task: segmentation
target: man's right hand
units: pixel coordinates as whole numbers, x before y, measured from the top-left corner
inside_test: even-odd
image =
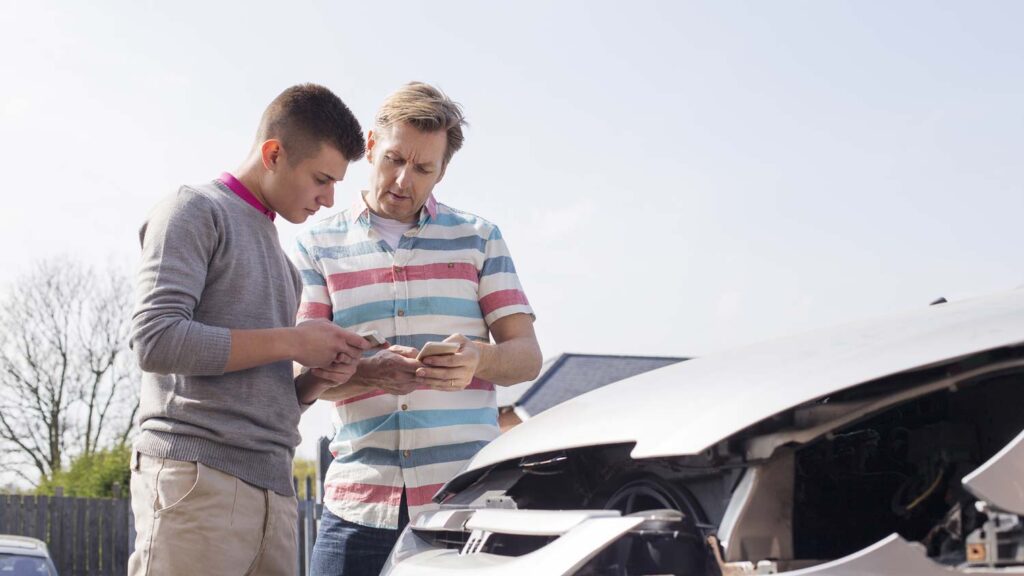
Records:
[[[305,366],[317,368],[325,367],[335,364],[351,364],[357,362],[365,349],[369,349],[372,345],[356,333],[346,330],[327,320],[310,320],[299,324],[293,328],[294,342],[294,361]]]
[[[404,395],[410,393],[423,383],[423,380],[416,377],[416,370],[423,365],[415,359],[418,352],[415,348],[395,345],[380,351],[361,362],[357,374],[360,383],[378,388],[394,395]]]

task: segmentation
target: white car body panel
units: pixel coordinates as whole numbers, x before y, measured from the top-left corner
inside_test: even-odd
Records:
[[[499,437],[479,452],[460,475],[459,504],[419,516],[402,535],[382,575],[395,576],[461,573],[488,576],[520,574],[571,575],[614,544],[648,528],[639,517],[606,510],[514,509],[515,503],[500,497],[521,467],[544,465],[540,460],[490,471],[475,487],[467,487],[483,469],[526,457],[591,446],[634,444],[630,456],[635,459],[695,455],[729,438],[751,426],[790,409],[816,417],[809,425],[770,430],[758,436],[746,436],[738,447],[750,466],[736,480],[712,541],[721,541],[719,561],[726,575],[753,574],[765,569],[751,560],[790,569],[779,573],[794,576],[861,576],[891,574],[918,576],[1024,574],[1024,566],[948,565],[929,558],[929,548],[894,534],[846,556],[801,556],[794,554],[792,499],[775,496],[793,493],[793,445],[808,443],[830,431],[924,395],[946,390],[950,395],[971,378],[1020,368],[1024,362],[1019,350],[972,359],[948,371],[944,367],[917,383],[913,374],[891,392],[836,398],[826,404],[807,404],[861,384],[920,369],[939,366],[988,351],[1024,344],[1024,289],[984,298],[926,307],[913,312],[788,337],[674,365],[614,383],[554,407]],[[1024,431],[961,481],[967,491],[993,508],[1024,516]],[[500,542],[487,549],[483,544],[496,535],[556,538],[523,555],[500,555]],[[424,537],[430,531],[471,535],[464,542]],[[871,542],[891,529],[886,526],[864,542]],[[1001,446],[1018,428],[1010,428],[996,446]],[[551,463],[567,455],[545,456]]]
[[[937,564],[926,557],[924,547],[919,544],[908,542],[897,535],[893,534],[879,542],[846,557],[805,569],[778,573],[788,576],[866,576],[899,574],[901,576],[950,576],[966,572]],[[972,569],[967,573],[973,576],[1004,576],[1008,574],[1024,574],[1024,569],[1002,568],[996,570]]]
[[[533,524],[527,533],[559,533],[560,537],[537,551],[518,557],[496,555],[484,553],[462,554],[457,550],[403,549],[414,544],[415,537],[407,532],[402,535],[381,576],[417,576],[451,574],[466,574],[496,576],[520,576],[524,574],[570,575],[607,545],[642,522],[642,517],[620,517],[617,512],[601,511],[576,511],[478,510],[467,519],[467,528],[473,526],[500,529],[502,533],[515,533]],[[549,522],[548,526],[536,525],[539,521]],[[478,521],[475,515],[482,515]],[[424,523],[430,525],[428,518]]]
[[[517,426],[486,446],[471,460],[463,474],[524,456],[578,447],[634,442],[633,458],[696,454],[752,424],[793,407],[872,380],[952,360],[980,352],[1024,342],[1024,289],[988,297],[927,307],[917,311],[787,337],[665,367],[603,387],[566,402],[534,417],[528,425]]]
[[[992,457],[983,465],[963,478],[962,483],[968,491],[978,498],[1000,509],[1020,515],[1024,515],[1024,430],[1014,440]]]

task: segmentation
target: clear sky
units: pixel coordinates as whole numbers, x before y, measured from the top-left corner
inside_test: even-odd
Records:
[[[935,297],[960,298],[1024,285],[1024,162],[1024,2],[444,2],[61,2],[0,0],[0,161],[3,168],[0,284],[9,283],[39,258],[62,254],[88,262],[136,265],[138,226],[157,199],[184,183],[204,181],[238,165],[247,154],[262,108],[287,85],[310,81],[328,85],[351,106],[366,128],[382,98],[409,79],[433,82],[463,104],[472,127],[435,195],[442,201],[500,224],[538,319],[536,326],[545,357],[565,351],[689,356],[819,326],[925,305]],[[366,163],[351,166],[327,215],[349,204],[366,181]],[[310,440],[329,428],[323,406],[305,417],[303,454],[311,455]],[[302,226],[278,225],[286,247]]]

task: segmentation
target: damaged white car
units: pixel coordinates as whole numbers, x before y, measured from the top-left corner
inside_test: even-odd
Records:
[[[464,471],[437,494],[443,509],[417,517],[401,536],[383,573],[395,576],[459,573],[481,575],[799,574],[928,576],[932,575],[1024,573],[1024,289],[981,299],[934,305],[906,314],[814,332],[677,364],[609,385],[555,407],[505,434],[480,451]]]

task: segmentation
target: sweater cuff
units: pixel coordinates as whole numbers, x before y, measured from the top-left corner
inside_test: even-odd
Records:
[[[231,347],[231,338],[230,329],[222,327],[201,325],[201,330],[190,373],[202,375],[219,375],[223,374],[228,361]]]

